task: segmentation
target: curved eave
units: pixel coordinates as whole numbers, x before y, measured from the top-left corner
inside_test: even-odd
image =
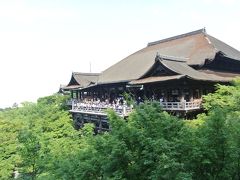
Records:
[[[127,83],[133,80],[131,78],[130,80],[126,80],[112,81],[103,82],[99,82],[95,85],[105,85],[112,84],[123,83]]]
[[[211,79],[210,78],[208,79],[202,78],[204,79],[198,78],[194,78],[190,76],[187,76],[186,74],[186,78],[199,81],[212,82],[217,82],[215,83],[220,82],[230,82],[234,79],[232,78],[225,78],[218,76],[220,77]]]
[[[141,85],[155,83],[165,82],[170,81],[182,79],[186,78],[189,79],[197,81],[214,82],[228,82],[232,81],[233,78],[214,79],[197,79],[190,76],[184,75],[176,75],[172,76],[167,76],[151,77],[145,78],[137,80],[135,80],[128,83],[131,85]]]
[[[163,82],[173,80],[181,79],[185,77],[185,75],[174,75],[172,76],[166,76],[150,77],[145,78],[137,80],[135,80],[128,83],[131,85],[140,85],[152,83]]]
[[[70,90],[77,90],[81,88],[81,86],[79,85],[71,85],[66,87],[63,89]]]

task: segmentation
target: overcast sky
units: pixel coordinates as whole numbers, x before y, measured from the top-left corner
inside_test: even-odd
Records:
[[[12,106],[13,102],[34,101],[39,97],[50,95],[57,91],[61,84],[68,84],[72,71],[83,72],[90,72],[90,63],[91,61],[92,72],[100,72],[120,60],[132,53],[146,46],[148,42],[154,41],[206,27],[207,33],[215,37],[240,50],[240,0],[234,0],[121,0],[12,0],[0,0],[0,81],[1,85],[0,92],[0,107]]]

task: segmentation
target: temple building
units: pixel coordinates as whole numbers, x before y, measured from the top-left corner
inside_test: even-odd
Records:
[[[64,88],[71,91],[72,100],[71,101],[71,111],[74,120],[77,127],[81,127],[85,122],[94,122],[96,125],[96,130],[100,131],[109,129],[106,113],[106,108],[113,108],[120,116],[127,117],[128,113],[132,111],[132,106],[126,103],[123,96],[125,92],[131,95],[138,104],[147,99],[158,101],[164,110],[171,112],[171,113],[184,116],[188,114],[201,112],[202,96],[215,91],[215,83],[227,84],[234,78],[240,75],[240,52],[232,47],[206,33],[205,28],[192,32],[149,43],[146,47],[132,54],[108,68],[101,73],[72,73],[71,82]]]

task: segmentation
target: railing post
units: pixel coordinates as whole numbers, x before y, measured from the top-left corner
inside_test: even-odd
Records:
[[[127,107],[123,106],[123,116],[127,115],[126,114],[126,108]]]
[[[72,110],[74,110],[74,101],[72,99]]]
[[[186,101],[183,101],[183,110],[187,109],[186,108]]]

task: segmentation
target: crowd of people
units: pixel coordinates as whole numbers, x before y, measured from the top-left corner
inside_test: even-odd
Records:
[[[114,99],[113,99],[110,101],[109,99],[101,100],[99,98],[93,99],[84,99],[80,101],[75,101],[74,104],[75,108],[82,109],[106,109],[110,108],[116,110],[123,110],[125,108],[129,109],[132,107],[128,107],[126,102],[123,97],[119,97]]]

